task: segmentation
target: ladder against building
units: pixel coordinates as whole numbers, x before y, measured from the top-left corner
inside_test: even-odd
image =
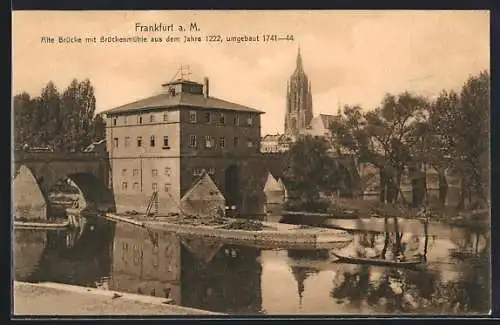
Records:
[[[158,195],[158,191],[154,191],[148,204],[146,211],[146,216],[150,216],[151,215],[155,216],[158,214],[159,208]],[[154,207],[154,211],[150,211],[153,209]]]

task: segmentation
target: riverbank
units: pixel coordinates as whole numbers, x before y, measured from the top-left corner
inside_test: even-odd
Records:
[[[283,216],[291,220],[299,218],[307,218],[313,221],[321,222],[327,219],[338,219],[336,220],[348,219],[355,220],[359,219],[374,218],[382,219],[387,218],[391,219],[395,218],[420,221],[425,222],[423,211],[419,208],[404,207],[398,204],[383,204],[377,201],[373,201],[367,200],[342,198],[333,202],[329,202],[327,206],[322,209],[323,211],[317,211],[313,209],[309,211],[303,211],[292,209],[285,209]],[[464,227],[478,229],[487,229],[490,225],[490,213],[489,209],[469,210],[458,211],[455,206],[448,206],[441,208],[434,206],[430,206],[426,214],[429,222],[438,222],[455,227]],[[326,205],[325,201],[321,201],[323,205]],[[289,205],[293,208],[298,206]]]
[[[115,221],[124,222],[153,230],[171,231],[181,235],[192,235],[239,241],[244,242],[293,247],[298,246],[310,248],[326,248],[344,244],[352,241],[353,237],[345,231],[333,229],[286,224],[275,222],[261,222],[263,229],[257,230],[224,229],[228,224],[210,225],[196,224],[198,225],[178,224],[173,222],[167,218],[158,218],[154,219],[137,216],[133,217],[107,213],[106,218]],[[229,225],[237,221],[237,219],[226,219]]]
[[[13,221],[13,225],[15,229],[31,228],[42,229],[65,229],[70,227],[70,223],[69,220],[35,220],[31,221],[25,220],[19,220],[19,219]]]
[[[164,298],[145,296],[77,286],[54,283],[28,283],[15,281],[13,288],[13,316],[20,316],[51,315],[56,316],[111,315],[220,315],[220,314],[207,311],[168,304],[170,300]]]

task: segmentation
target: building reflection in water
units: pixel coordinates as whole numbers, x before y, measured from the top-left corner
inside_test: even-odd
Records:
[[[113,264],[111,278],[111,289],[121,291],[169,298],[173,299],[175,304],[219,312],[256,314],[261,310],[261,293],[260,282],[261,268],[258,259],[261,250],[255,248],[231,245],[200,237],[182,238],[172,233],[149,230],[125,224],[117,224],[116,228],[113,252]]]
[[[117,223],[113,248],[113,261],[110,288],[119,291],[142,294],[173,299],[177,303],[181,302],[180,283],[180,258],[181,250],[179,238],[171,234],[148,231],[142,228],[122,223]]]
[[[112,223],[104,222],[88,222],[84,229],[72,231],[52,230],[30,230],[18,229],[14,230],[14,278],[19,281],[38,282],[54,282],[86,286],[94,286],[110,273],[112,240],[114,233],[114,227]]]

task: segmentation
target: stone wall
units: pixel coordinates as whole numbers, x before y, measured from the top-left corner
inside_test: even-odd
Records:
[[[47,219],[47,201],[38,184],[34,176],[28,168],[23,165],[20,168],[13,182],[13,214],[16,219],[22,218],[32,220],[43,219]]]

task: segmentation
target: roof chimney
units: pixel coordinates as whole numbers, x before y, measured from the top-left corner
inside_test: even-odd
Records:
[[[209,80],[206,76],[204,79],[204,83],[203,92],[205,98],[208,98],[209,96]]]

